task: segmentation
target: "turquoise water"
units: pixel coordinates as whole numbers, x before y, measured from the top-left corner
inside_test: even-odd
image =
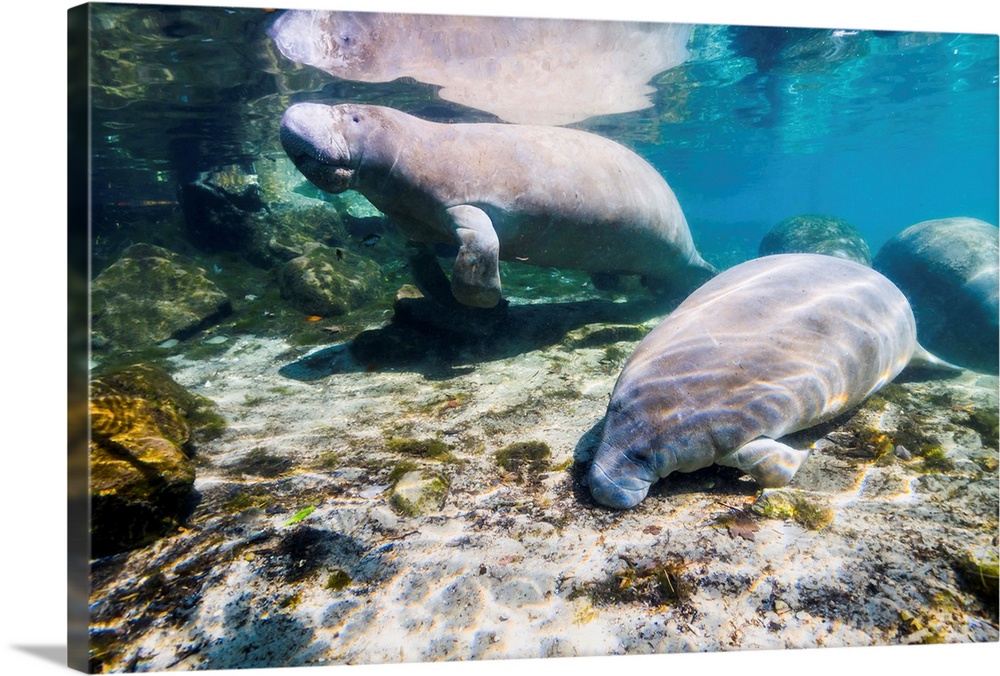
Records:
[[[695,26],[688,44],[688,61],[653,78],[652,106],[639,111],[593,117],[572,125],[611,137],[636,149],[662,171],[678,195],[701,252],[721,267],[754,255],[762,235],[779,220],[800,213],[824,213],[848,220],[861,230],[874,253],[891,235],[920,220],[962,215],[998,223],[997,35],[983,35],[712,26]],[[120,223],[144,217],[153,209],[176,209],[176,185],[203,171],[237,163],[253,170],[284,157],[277,138],[279,116],[289,104],[303,100],[375,102],[441,121],[496,121],[493,115],[437,98],[435,87],[406,78],[386,83],[350,82],[290,61],[278,51],[266,31],[280,12],[252,9],[95,5],[92,16],[94,235],[122,236]]]
[[[773,67],[730,82],[717,81],[697,94],[704,98],[691,105],[713,112],[698,119],[671,126],[663,146],[642,148],[671,179],[694,230],[747,236],[755,243],[776,221],[800,213],[833,214],[854,224],[864,234],[873,252],[900,230],[918,221],[964,214],[997,224],[997,37],[989,35],[859,33],[839,38],[852,45],[839,54],[828,52],[803,59],[775,56]],[[819,31],[744,29],[793,42],[815,40]],[[692,67],[725,70],[742,58],[732,55]]]

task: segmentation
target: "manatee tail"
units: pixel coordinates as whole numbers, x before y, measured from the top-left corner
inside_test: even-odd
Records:
[[[937,357],[918,344],[917,344],[906,369],[921,369],[941,373],[956,374],[966,370],[961,367],[950,363]]]

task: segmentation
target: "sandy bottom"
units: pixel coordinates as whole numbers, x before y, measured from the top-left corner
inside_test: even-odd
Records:
[[[865,407],[804,439],[818,447],[788,490],[764,492],[734,469],[712,468],[663,480],[637,509],[618,513],[594,505],[580,479],[620,365],[607,345],[568,348],[559,343],[485,360],[473,353],[449,363],[369,370],[355,364],[342,344],[297,351],[278,339],[238,337],[218,357],[197,362],[174,357],[175,380],[214,401],[231,426],[223,436],[198,448],[198,503],[184,529],[145,548],[94,564],[92,644],[104,655],[107,670],[138,671],[677,652],[941,642],[998,641],[997,610],[980,592],[963,562],[996,558],[998,497],[996,438],[992,442],[963,421],[972,407],[997,408],[997,379],[968,372],[952,379],[904,381],[882,406]],[[944,471],[926,472],[920,460],[859,453],[858,428],[893,430],[915,417],[938,438],[950,463]],[[436,478],[440,499],[422,513],[401,509],[392,485],[402,472]],[[522,441],[544,442],[552,451],[545,467],[500,466],[495,452]],[[812,506],[819,522],[776,511],[764,514],[748,508],[790,496]],[[442,457],[419,457],[400,451],[391,439],[438,439],[449,447]],[[635,340],[610,344],[628,355]]]

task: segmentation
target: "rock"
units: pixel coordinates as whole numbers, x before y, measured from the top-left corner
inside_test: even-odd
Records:
[[[406,516],[413,516],[438,511],[443,507],[449,485],[447,478],[425,470],[416,469],[404,472],[396,481],[392,489],[390,501],[396,511]]]
[[[261,197],[261,190],[256,174],[249,173],[237,166],[227,166],[215,171],[202,172],[196,180],[181,186],[180,197],[189,236],[200,247],[210,251],[235,250],[238,243],[246,239],[247,229],[247,215],[267,209]]]
[[[870,267],[872,262],[869,247],[857,229],[846,221],[831,216],[819,215],[799,215],[782,220],[768,232],[760,243],[759,256],[786,253],[814,253],[828,255],[854,261]]]
[[[994,374],[998,373],[1000,346],[998,323],[998,287],[1000,283],[998,231],[995,226],[977,219],[960,217],[925,221],[909,227],[884,244],[875,258],[874,267],[897,285],[910,301],[917,324],[917,337],[924,348],[946,361],[981,372]]]
[[[145,545],[175,529],[182,519],[195,480],[195,468],[190,456],[193,429],[214,434],[223,423],[214,413],[208,401],[187,392],[163,371],[151,365],[139,365],[92,380],[90,407],[92,432],[90,448],[91,557],[98,558]]]
[[[152,346],[173,338],[183,339],[212,324],[232,310],[231,300],[207,276],[205,271],[188,258],[154,245],[136,244],[125,250],[119,260],[99,274],[92,284],[91,297],[93,330],[97,345],[106,340],[118,348],[129,350]]]
[[[509,303],[503,298],[495,308],[486,309],[464,306],[454,302],[440,302],[437,298],[425,296],[413,285],[404,285],[397,292],[393,307],[393,323],[402,327],[411,327],[421,330],[430,329],[469,338],[480,338],[496,335],[508,317]]]
[[[622,341],[638,342],[648,333],[648,329],[638,325],[618,324],[589,324],[568,332],[564,339],[564,344],[569,348],[573,349],[589,347],[602,347]]]
[[[307,314],[325,316],[342,315],[376,297],[378,293],[381,274],[379,266],[369,259],[347,249],[316,244],[312,246],[302,255],[286,263],[279,271],[279,280],[282,297],[299,310]]]

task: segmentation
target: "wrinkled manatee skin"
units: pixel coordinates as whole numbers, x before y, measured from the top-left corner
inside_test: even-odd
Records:
[[[598,135],[566,128],[489,123],[445,124],[426,121],[389,107],[348,104],[331,106],[303,102],[288,108],[282,119],[280,137],[284,149],[301,173],[320,189],[334,193],[350,189],[358,191],[387,216],[413,241],[458,245],[451,283],[457,301],[475,307],[495,307],[501,296],[498,260],[608,274],[643,276],[650,288],[686,293],[717,272],[697,253],[686,219],[671,188],[655,168],[630,149]]]
[[[783,254],[756,259],[728,269],[695,291],[641,341],[625,364],[611,396],[600,441],[587,480],[595,501],[614,508],[631,508],[643,499],[653,482],[675,471],[689,472],[714,464],[738,467],[765,488],[786,485],[810,453],[781,444],[780,437],[830,419],[855,406],[892,379],[908,364],[917,349],[915,321],[906,298],[890,281],[867,266],[838,258],[815,254]]]

